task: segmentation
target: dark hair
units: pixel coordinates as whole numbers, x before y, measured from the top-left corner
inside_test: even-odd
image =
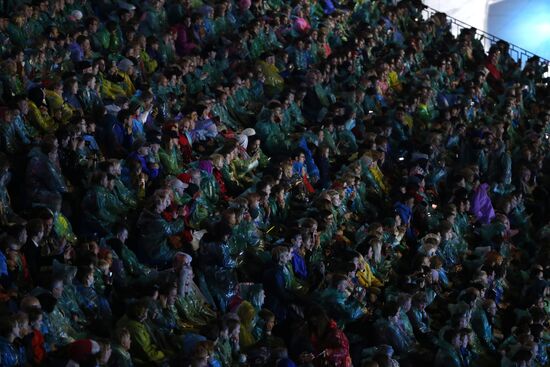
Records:
[[[225,320],[221,319],[220,319],[213,321],[204,326],[200,329],[200,334],[204,336],[209,340],[215,341],[219,336],[219,334],[223,331],[228,329],[228,326]]]
[[[39,233],[44,231],[44,227],[43,222],[41,219],[37,218],[33,218],[28,221],[26,225],[27,233],[29,237],[31,237],[35,236]]]
[[[128,309],[127,314],[130,318],[131,318],[135,320],[139,320],[149,307],[148,302],[149,301],[145,298],[138,300],[131,304]]]
[[[389,317],[393,317],[397,315],[399,311],[399,305],[394,301],[389,301],[384,305],[383,312],[384,316],[388,318]]]
[[[0,336],[6,337],[10,334],[16,325],[18,321],[13,317],[7,316],[5,316],[0,319]]]
[[[230,333],[237,328],[240,327],[240,321],[234,318],[229,318],[226,320],[227,328]]]
[[[459,332],[457,330],[450,328],[449,329],[445,331],[444,335],[443,335],[446,342],[451,343],[453,339],[455,339],[459,334]]]
[[[164,281],[159,288],[159,294],[167,296],[173,289],[177,289],[177,287],[176,283],[169,281]]]
[[[76,276],[75,276],[78,281],[82,282],[91,274],[93,274],[93,271],[91,267],[87,266],[80,266],[77,271]]]
[[[41,309],[36,308],[32,308],[34,309],[31,309],[27,312],[28,316],[29,323],[31,323],[37,321],[43,313]]]
[[[120,111],[119,111],[117,115],[117,120],[124,123],[124,122],[132,116],[132,114],[129,109],[124,109]]]
[[[80,35],[76,38],[76,42],[80,45],[81,45],[86,41],[87,37],[87,36],[80,34],[82,35]]]
[[[125,327],[118,327],[114,332],[114,337],[115,341],[120,342],[124,336],[129,335],[131,335],[130,334],[129,330]]]
[[[47,135],[42,139],[41,146],[41,151],[46,155],[56,150],[57,148],[56,141],[56,137],[53,135]]]
[[[323,337],[328,327],[330,320],[324,309],[320,305],[314,304],[307,310],[306,315],[306,321],[311,332],[318,337]]]
[[[269,310],[267,309],[261,309],[258,315],[262,320],[267,321],[271,319],[275,319],[275,314]]]
[[[82,84],[85,85],[89,83],[92,79],[96,78],[97,77],[93,74],[91,73],[87,73],[82,76]]]

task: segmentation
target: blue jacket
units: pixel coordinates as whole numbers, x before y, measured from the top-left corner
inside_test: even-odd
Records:
[[[409,224],[412,218],[412,208],[411,208],[405,204],[400,202],[396,202],[394,205],[395,210],[399,215],[403,222],[403,224]],[[409,226],[406,231],[407,238],[411,239],[415,238],[411,227]]]
[[[286,319],[289,309],[290,303],[292,302],[293,298],[291,294],[286,287],[286,280],[283,267],[278,265],[269,269],[264,273],[263,282],[264,289],[266,294],[265,303],[266,308],[273,312],[275,315],[277,320],[280,322]]]
[[[107,148],[110,155],[121,158],[126,156],[129,149],[131,149],[133,142],[133,135],[128,133],[121,123],[117,121],[115,116],[114,120],[107,131],[106,142],[107,140]]]
[[[140,162],[142,168],[142,172],[147,174],[151,180],[156,179],[159,174],[159,169],[157,168],[153,169],[148,167],[148,165],[145,157],[141,156],[136,152],[132,152],[129,156],[130,159],[132,159],[136,160]]]
[[[7,260],[3,252],[1,250],[0,252],[0,277],[8,275]]]
[[[312,152],[311,151],[307,145],[307,143],[305,137],[302,137],[302,138],[299,143],[299,147],[304,151],[306,166],[308,174],[311,177],[319,177],[320,173],[318,168],[313,158]]]
[[[473,329],[475,333],[478,337],[482,344],[492,352],[496,350],[492,340],[493,339],[492,328],[490,324],[486,313],[484,309],[479,307],[473,311],[471,319],[471,324]]]
[[[0,337],[0,357],[1,365],[5,367],[22,366],[26,364],[26,356],[23,348],[18,347],[11,343],[4,337]]]
[[[301,279],[307,279],[308,274],[307,269],[306,263],[304,259],[297,251],[293,250],[292,253],[293,257],[292,258],[292,264],[293,270],[296,276]]]
[[[461,354],[450,345],[449,343],[441,341],[441,345],[435,357],[434,364],[435,367],[461,367],[465,365],[462,362]]]
[[[396,353],[401,355],[407,352],[411,348],[413,341],[409,338],[404,330],[402,330],[395,324],[386,319],[380,319],[375,322],[375,328],[376,332],[377,340],[379,344],[385,344],[390,345],[394,349]]]

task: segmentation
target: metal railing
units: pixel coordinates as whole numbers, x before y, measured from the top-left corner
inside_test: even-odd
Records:
[[[505,41],[509,46],[509,53],[516,61],[521,61],[521,65],[525,65],[525,63],[530,57],[537,56],[540,58],[540,63],[548,65],[550,62],[546,59],[541,57],[527,50],[509,42],[477,28],[476,29],[476,37],[482,44],[487,52],[490,48],[490,47],[499,41]],[[451,32],[455,37],[460,33],[462,29],[466,29],[475,28],[468,24],[450,16],[445,14],[448,23],[451,28]],[[423,11],[423,17],[427,20],[437,13],[444,13],[429,7],[425,7]]]

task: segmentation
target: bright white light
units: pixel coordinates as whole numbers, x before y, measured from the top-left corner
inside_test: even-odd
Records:
[[[423,0],[424,4],[449,15],[463,22],[485,31],[544,58],[550,59],[550,0]]]
[[[480,30],[487,31],[487,14],[488,6],[491,0],[425,0],[422,2],[426,5],[444,13]]]
[[[538,32],[543,33],[539,36],[546,36],[546,37],[550,36],[550,23],[542,23],[535,26]]]

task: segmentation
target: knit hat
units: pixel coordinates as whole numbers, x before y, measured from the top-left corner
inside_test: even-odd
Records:
[[[77,340],[69,345],[68,352],[70,359],[80,363],[85,362],[93,355],[98,353],[100,351],[100,347],[98,343],[91,339],[81,339]]]
[[[134,65],[132,61],[127,58],[123,58],[125,59],[120,60],[117,66],[120,71],[127,72],[130,68],[130,67]]]
[[[83,15],[83,13],[79,10],[73,10],[70,15],[70,18],[73,20],[78,21],[82,19]]]
[[[247,128],[243,130],[241,134],[246,136],[248,137],[256,135],[256,133],[254,129],[252,128]]]
[[[248,143],[248,136],[247,136],[243,134],[239,134],[237,137],[238,144],[242,147],[242,148],[247,149]]]

